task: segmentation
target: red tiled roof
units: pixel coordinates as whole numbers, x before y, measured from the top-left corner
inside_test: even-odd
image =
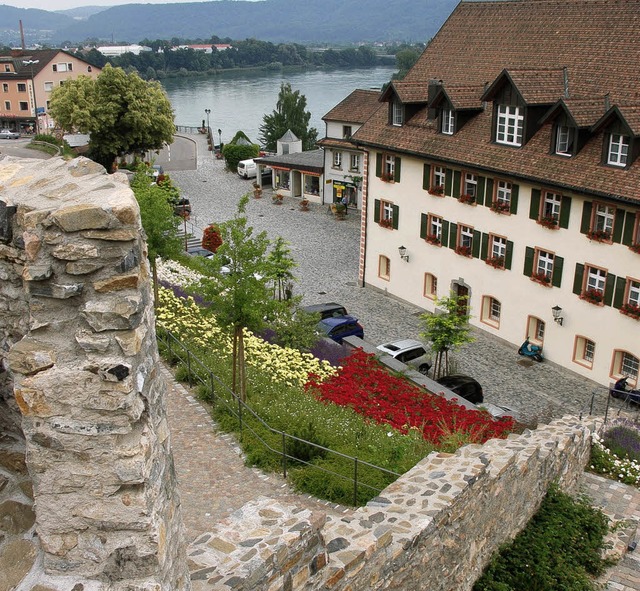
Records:
[[[483,87],[494,82],[505,69],[525,100],[534,104],[553,104],[562,99],[579,126],[593,126],[605,113],[605,93],[611,106],[618,105],[620,112],[636,135],[640,129],[640,42],[640,0],[512,0],[508,1],[460,2],[402,82],[408,85],[428,85],[429,80],[441,80],[448,95],[457,87]],[[452,137],[438,133],[435,122],[427,120],[426,106],[401,127],[388,125],[388,104],[383,104],[355,134],[353,139],[364,145],[412,153],[427,158],[528,179],[541,184],[559,185],[580,191],[640,200],[640,158],[626,169],[601,165],[603,134],[597,132],[574,158],[566,158],[550,154],[552,124],[546,124],[520,149],[491,142],[491,105],[473,117]],[[566,68],[568,98],[565,98],[564,69]]]
[[[356,89],[342,101],[321,118],[325,120],[348,122],[363,124],[380,105],[379,101],[380,91]]]

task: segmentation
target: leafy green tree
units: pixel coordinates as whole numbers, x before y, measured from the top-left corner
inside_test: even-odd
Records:
[[[292,285],[295,278],[292,271],[297,265],[293,258],[285,240],[279,236],[274,242],[273,246],[267,258],[268,268],[267,276],[273,283],[273,289],[274,297],[279,301],[290,300],[292,295]]]
[[[119,68],[113,68],[108,63],[95,80],[85,76],[81,76],[58,87],[52,92],[49,112],[59,126],[66,131],[77,131],[90,134],[90,156],[110,170],[118,154],[133,154],[160,149],[166,144],[172,142],[175,131],[174,116],[169,100],[158,82],[146,82],[135,73],[127,73]]]
[[[270,114],[265,115],[260,130],[260,139],[267,150],[275,151],[277,147],[277,142],[289,129],[302,140],[303,150],[313,149],[316,144],[318,132],[314,127],[309,128],[311,113],[306,110],[306,97],[297,90],[293,91],[290,83],[282,83],[276,105],[276,109]]]
[[[174,215],[173,206],[167,196],[167,192],[159,185],[150,183],[147,167],[142,165],[134,176],[130,184],[139,205],[142,225],[146,238],[149,259],[152,272],[154,291],[154,299],[157,305],[158,299],[158,287],[156,261],[156,257],[173,258],[183,250],[183,244],[178,234],[179,218]]]
[[[472,342],[475,338],[470,334],[469,315],[466,296],[458,297],[452,293],[449,297],[436,298],[435,305],[444,311],[432,314],[426,313],[420,316],[424,326],[424,330],[420,335],[431,343],[432,350],[436,353],[433,370],[435,379],[448,374],[450,370],[448,351],[454,351],[465,343]]]
[[[240,161],[254,158],[258,156],[261,148],[256,144],[252,143],[243,131],[238,131],[229,143],[225,144],[222,149],[222,153],[228,170],[235,172]]]
[[[397,79],[402,79],[413,66],[416,63],[422,52],[420,49],[413,47],[410,47],[400,50],[396,54],[396,65],[398,68],[398,73],[393,77]]]
[[[242,400],[246,400],[246,382],[244,336],[245,328],[257,333],[264,326],[265,318],[272,317],[275,306],[269,281],[265,275],[268,267],[267,260],[267,252],[270,244],[265,231],[255,234],[253,228],[247,224],[245,213],[249,197],[246,193],[239,201],[236,215],[233,219],[220,224],[223,241],[217,252],[217,256],[212,260],[212,275],[201,280],[198,290],[205,300],[212,303],[209,308],[215,315],[219,325],[230,330],[233,342],[232,362],[233,366],[233,389]],[[224,263],[231,271],[225,275],[219,272]]]

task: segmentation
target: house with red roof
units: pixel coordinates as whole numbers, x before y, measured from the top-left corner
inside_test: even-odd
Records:
[[[464,297],[475,327],[514,344],[514,354],[526,337],[543,347],[546,359],[605,385],[625,375],[636,388],[640,381],[640,82],[640,1],[556,0],[461,1],[403,80],[392,82],[380,96],[379,106],[351,138],[365,153],[360,279],[364,286],[381,290],[433,313],[437,310],[436,298],[452,293]]]

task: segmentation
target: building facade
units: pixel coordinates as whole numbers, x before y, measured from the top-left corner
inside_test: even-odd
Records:
[[[389,84],[374,115],[355,133],[354,141],[367,151],[360,275],[361,282],[434,312],[437,298],[451,293],[466,297],[474,325],[518,346],[527,338],[543,347],[547,359],[605,385],[625,374],[637,386],[640,351],[640,108],[636,34],[640,2],[600,3],[589,0],[522,0],[518,2],[461,2],[404,79]]]

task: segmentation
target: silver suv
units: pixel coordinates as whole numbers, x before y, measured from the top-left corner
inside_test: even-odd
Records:
[[[404,339],[384,344],[378,346],[377,349],[387,354],[401,362],[414,368],[424,375],[427,375],[432,365],[432,361],[428,355],[425,346],[419,341],[411,339]]]

